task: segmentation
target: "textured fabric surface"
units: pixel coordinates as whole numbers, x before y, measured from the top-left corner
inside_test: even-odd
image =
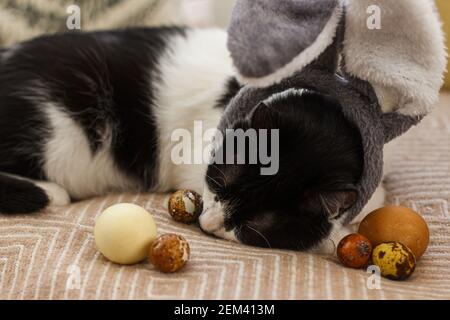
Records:
[[[393,149],[393,165],[386,181],[389,202],[409,206],[421,212],[431,226],[431,246],[419,265],[416,273],[410,281],[399,283],[382,279],[381,290],[369,290],[366,285],[368,275],[363,271],[345,269],[331,258],[287,251],[255,249],[208,237],[196,227],[177,224],[169,218],[164,205],[167,195],[130,194],[116,195],[77,203],[65,208],[53,208],[39,214],[27,216],[0,216],[0,299],[183,299],[368,299],[405,299],[450,299],[450,213],[448,207],[450,195],[450,95],[442,98],[440,108],[422,124],[400,139]],[[78,3],[82,9],[82,26],[84,30],[139,24],[151,25],[179,21],[175,9],[177,0],[98,0],[6,0],[0,2],[0,46],[6,46],[48,31],[64,31],[68,4]],[[167,275],[157,272],[147,263],[126,267],[114,265],[105,260],[96,250],[93,238],[93,226],[96,218],[103,208],[119,202],[134,202],[147,208],[155,217],[160,233],[175,232],[184,235],[191,244],[192,258],[185,270],[177,274]]]
[[[389,203],[409,206],[420,212],[428,222],[431,230],[431,244],[412,278],[405,282],[395,282],[382,279],[381,290],[369,290],[366,284],[369,275],[363,271],[344,268],[332,258],[288,251],[258,249],[230,243],[204,235],[196,226],[185,226],[171,220],[164,205],[167,195],[131,194],[115,195],[77,203],[65,208],[54,208],[38,214],[29,216],[0,216],[0,299],[183,299],[408,299],[450,299],[450,104],[450,95],[442,96],[440,108],[420,125],[398,140],[392,149],[392,172],[387,176],[386,183]],[[96,250],[93,237],[93,228],[96,217],[105,208],[118,202],[134,202],[148,209],[155,217],[160,233],[173,232],[184,235],[191,244],[192,256],[187,268],[176,274],[168,275],[157,272],[147,262],[134,266],[119,266],[108,262]]]
[[[0,5],[0,47],[8,46],[20,41],[48,32],[62,32],[67,31],[66,21],[69,16],[67,9],[74,4],[80,7],[82,30],[92,30],[139,25],[154,25],[176,23],[181,23],[179,0],[62,0],[1,0]]]

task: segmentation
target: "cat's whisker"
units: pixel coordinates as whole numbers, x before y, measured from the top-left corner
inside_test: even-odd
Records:
[[[212,163],[212,167],[213,167],[217,170],[222,174],[225,187],[227,187],[227,182],[226,175],[224,173],[217,165],[213,164]]]
[[[217,181],[213,178],[207,174],[206,173],[206,177],[207,177],[213,181],[218,187],[222,187],[222,185]]]
[[[270,243],[267,238],[268,237],[266,237],[259,231],[252,227],[247,224],[243,225],[256,233],[264,239],[267,244],[269,248],[273,248],[272,247]]]
[[[243,234],[242,233],[242,230],[244,226],[245,225],[241,225],[236,231],[235,234],[236,232],[236,236],[238,239],[239,235]]]

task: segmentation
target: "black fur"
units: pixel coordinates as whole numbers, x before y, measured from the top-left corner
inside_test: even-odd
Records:
[[[35,142],[43,139],[36,136],[36,132],[17,132],[18,126],[26,129],[44,127],[42,121],[31,115],[39,115],[36,105],[28,100],[26,91],[21,93],[20,89],[29,87],[38,90],[47,90],[52,102],[58,103],[81,124],[89,139],[93,153],[100,147],[101,139],[107,126],[112,127],[114,157],[121,169],[143,182],[144,187],[151,188],[154,183],[153,179],[157,156],[156,129],[151,109],[153,101],[152,76],[157,76],[157,63],[170,35],[185,33],[181,28],[160,28],[150,29],[145,28],[108,32],[80,33],[68,33],[38,38],[20,45],[15,54],[0,67],[0,154],[9,154],[12,150],[8,145],[16,146],[24,143],[21,137],[25,136],[32,141],[33,146],[26,145],[23,149],[32,148],[32,153],[39,158],[41,153]],[[14,160],[14,168],[0,160],[0,170],[27,176],[34,175],[39,171],[34,160],[20,155]],[[45,95],[37,96],[32,93],[33,99],[46,99]],[[35,124],[17,123],[24,120],[37,122]],[[11,118],[18,117],[17,121]]]
[[[216,107],[221,109],[225,109],[228,104],[230,103],[231,99],[235,97],[240,90],[241,90],[242,86],[237,80],[237,79],[233,77],[227,80],[226,85],[225,93],[223,94],[217,103]]]
[[[39,37],[8,49],[0,49],[0,172],[43,181],[47,179],[42,167],[44,145],[51,131],[43,109],[47,101],[58,106],[81,126],[89,140],[93,154],[97,152],[104,141],[103,137],[107,129],[112,131],[112,149],[115,162],[121,170],[139,182],[142,189],[151,190],[155,183],[158,161],[157,129],[152,109],[154,105],[154,85],[159,79],[158,65],[161,54],[166,50],[167,42],[174,36],[185,35],[186,29],[175,27],[136,28],[113,31],[83,33],[73,32]],[[12,204],[2,206],[1,212],[28,212],[45,207],[49,202],[42,199],[43,190],[22,181],[16,183],[24,188],[8,187],[8,183],[16,181],[4,178],[0,180],[0,201],[7,204],[11,192],[17,192]],[[224,88],[224,92],[216,107],[224,108],[241,87],[233,77]],[[29,198],[32,203],[19,206],[20,200]]]
[[[3,51],[0,60],[0,171],[39,180],[45,180],[46,178],[41,166],[43,155],[43,143],[49,133],[47,121],[41,109],[48,102],[61,106],[61,110],[67,113],[80,124],[89,139],[94,154],[102,144],[102,137],[107,127],[111,128],[113,154],[118,167],[141,183],[142,188],[149,189],[154,185],[158,151],[156,126],[151,107],[154,99],[152,85],[158,74],[157,65],[158,59],[166,47],[168,39],[173,35],[183,35],[185,31],[181,28],[168,27],[166,28],[145,28],[106,32],[80,33],[67,33],[41,37],[21,44],[11,49],[15,53],[8,55],[8,51]],[[2,185],[0,198],[3,202],[10,193],[4,184],[11,180],[0,180]],[[28,190],[36,193],[36,198],[40,197],[42,192],[36,189]],[[22,210],[29,211],[24,202]],[[39,202],[44,205],[45,201]]]
[[[224,205],[227,218],[225,222],[227,230],[237,229],[237,236],[242,242],[252,245],[301,250],[310,248],[329,235],[331,228],[330,210],[339,212],[348,208],[356,200],[354,186],[361,177],[363,165],[363,149],[359,131],[343,117],[339,103],[335,100],[314,92],[310,92],[303,95],[294,94],[274,100],[268,105],[261,103],[253,112],[252,117],[234,122],[233,129],[280,129],[280,170],[275,176],[264,176],[260,174],[261,165],[221,165],[217,164],[209,166],[207,177],[209,188],[217,195],[217,199]]]
[[[22,213],[32,213],[42,209],[48,205],[49,201],[48,197],[44,191],[31,182],[6,175],[0,173],[0,212],[3,213],[15,214]]]

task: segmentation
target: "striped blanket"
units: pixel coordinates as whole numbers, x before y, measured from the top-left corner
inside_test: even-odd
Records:
[[[450,299],[450,95],[443,95],[440,108],[422,124],[400,139],[393,151],[393,170],[385,182],[389,194],[388,202],[412,207],[423,214],[431,228],[431,245],[412,278],[405,282],[394,282],[382,279],[379,289],[370,285],[370,275],[363,271],[343,268],[334,258],[288,251],[256,249],[213,238],[202,233],[197,227],[177,224],[170,218],[164,205],[167,195],[145,194],[118,194],[77,203],[65,208],[51,208],[34,216],[0,216],[0,299],[310,299]],[[132,25],[149,25],[178,21],[176,0],[135,0],[9,0],[0,2],[0,48],[42,33],[66,30],[67,7],[75,2],[81,8],[81,27],[87,30]],[[132,202],[142,205],[154,215],[161,233],[174,232],[185,236],[191,245],[192,257],[187,267],[177,274],[167,275],[158,272],[147,262],[134,266],[119,266],[106,261],[96,250],[93,238],[93,228],[96,217],[107,206],[121,202]]]

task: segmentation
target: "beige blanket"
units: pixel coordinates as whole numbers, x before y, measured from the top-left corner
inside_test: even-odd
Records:
[[[370,275],[362,271],[344,268],[332,258],[287,251],[255,249],[212,238],[203,234],[197,227],[180,225],[172,221],[164,207],[165,195],[135,194],[114,195],[75,204],[66,208],[53,208],[39,214],[27,216],[0,216],[0,299],[390,299],[450,299],[450,95],[443,95],[441,101],[441,107],[420,126],[401,138],[394,151],[393,171],[386,180],[390,203],[405,205],[418,210],[428,221],[431,231],[431,246],[419,264],[415,275],[406,282],[381,281],[381,290],[371,289],[367,284]],[[160,233],[173,232],[184,235],[191,244],[192,257],[187,267],[180,273],[168,275],[157,272],[148,263],[127,267],[115,265],[106,261],[96,249],[93,238],[93,227],[96,216],[107,206],[120,202],[132,202],[142,205],[154,214]],[[60,30],[65,11],[66,0],[14,0],[0,3],[0,47],[48,30]],[[92,28],[131,24],[152,24],[160,21],[163,7],[154,7],[152,0],[106,0],[102,1],[78,0],[90,14],[83,17],[85,27]],[[52,24],[51,17],[59,21]]]

